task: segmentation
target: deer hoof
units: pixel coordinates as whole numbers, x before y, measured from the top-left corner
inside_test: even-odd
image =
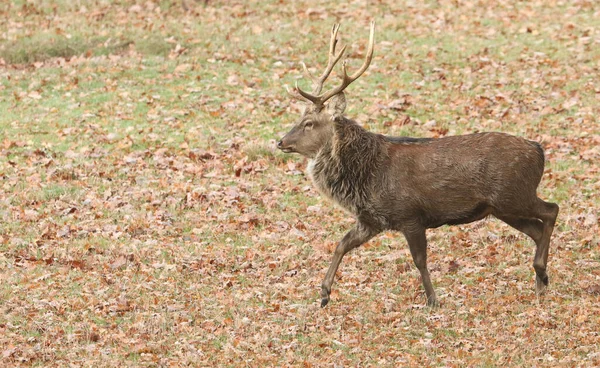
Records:
[[[536,276],[536,293],[539,295],[543,293],[547,287],[549,283],[549,279],[547,275],[545,275],[541,278],[538,276]]]
[[[433,298],[434,299],[428,299],[427,304],[428,307],[435,308],[439,308],[440,306],[439,301],[438,303],[437,299]]]
[[[328,303],[330,299],[330,293],[331,288],[326,286],[324,283],[322,286],[320,295],[322,299],[321,300],[321,307],[325,307]]]

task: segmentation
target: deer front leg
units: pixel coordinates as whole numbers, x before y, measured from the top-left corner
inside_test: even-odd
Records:
[[[321,298],[321,308],[327,305],[330,299],[331,288],[333,283],[336,272],[345,254],[351,250],[365,243],[380,232],[375,230],[374,230],[364,225],[359,222],[353,229],[348,232],[337,246],[335,250],[331,264],[322,283]]]
[[[417,228],[409,231],[405,231],[404,234],[410,249],[413,260],[421,275],[423,286],[424,287],[427,299],[427,305],[431,307],[435,307],[439,306],[435,292],[431,282],[429,273],[427,267],[427,243],[425,229],[421,228]]]

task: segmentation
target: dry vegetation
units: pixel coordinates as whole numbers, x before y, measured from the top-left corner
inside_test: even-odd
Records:
[[[355,1],[343,6],[313,1],[186,1],[188,12],[179,1],[19,0],[0,4],[0,290],[0,361],[2,366],[330,366],[592,366],[600,364],[600,264],[598,207],[600,143],[600,6],[593,0],[495,1],[480,0],[428,1]],[[334,22],[342,22],[342,42],[350,45],[351,69],[361,62],[370,19],[377,21],[375,58],[368,72],[348,90],[350,115],[370,129],[387,134],[432,137],[496,129],[543,142],[548,161],[540,196],[561,206],[549,261],[550,288],[541,299],[534,296],[533,242],[496,220],[429,231],[431,272],[442,308],[427,309],[420,282],[403,237],[393,233],[384,234],[344,258],[329,306],[319,309],[320,283],[336,243],[354,221],[317,194],[304,175],[306,162],[297,156],[275,153],[274,143],[290,126],[302,107],[287,97],[284,87],[301,77],[300,59],[315,67],[324,61],[329,29]]]

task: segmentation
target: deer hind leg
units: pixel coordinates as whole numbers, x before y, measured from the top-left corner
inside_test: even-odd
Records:
[[[321,295],[321,308],[327,305],[330,299],[330,295],[332,286],[336,272],[345,254],[351,250],[365,243],[380,232],[364,225],[359,222],[355,227],[347,233],[337,246],[334,252],[333,258],[322,284]]]
[[[535,207],[534,216],[527,217],[523,217],[503,215],[495,215],[501,220],[532,238],[536,244],[536,252],[534,258],[533,266],[536,273],[536,291],[538,294],[542,292],[548,284],[548,276],[546,270],[549,248],[549,244],[558,212],[558,205],[546,202],[538,198]]]
[[[537,219],[525,218],[514,217],[508,216],[496,216],[501,220],[512,227],[528,236],[533,239],[536,245],[541,241],[544,229],[544,225],[542,221]]]
[[[538,217],[543,221],[543,230],[541,238],[539,242],[536,242],[536,249],[533,264],[536,274],[536,291],[539,295],[549,283],[546,269],[549,250],[549,245],[559,210],[559,206],[555,203],[551,203],[538,199],[538,203],[537,207],[538,211]]]
[[[425,229],[413,229],[415,230],[405,231],[404,235],[407,241],[414,262],[421,275],[423,286],[424,287],[427,299],[427,305],[433,307],[439,306],[435,292],[430,277],[427,267],[427,243]]]

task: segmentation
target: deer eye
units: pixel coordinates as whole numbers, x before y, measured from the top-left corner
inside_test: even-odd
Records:
[[[314,124],[313,123],[312,121],[307,121],[304,125],[304,130],[310,130],[312,129]]]

